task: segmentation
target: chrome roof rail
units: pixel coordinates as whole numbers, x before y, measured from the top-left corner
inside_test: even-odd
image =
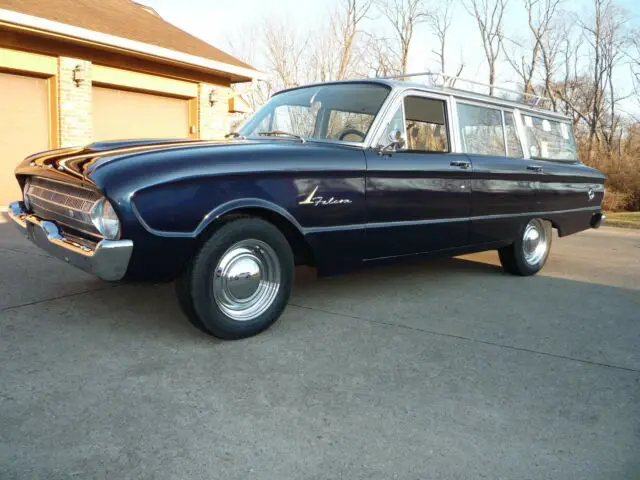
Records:
[[[374,77],[380,79],[395,80],[406,81],[407,78],[420,77],[428,77],[428,82],[415,82],[418,83],[423,83],[427,86],[440,88],[444,90],[449,90],[474,93],[473,94],[506,99],[524,104],[533,107],[545,108],[540,106],[541,102],[549,104],[550,99],[541,95],[533,94],[500,86],[463,78],[458,76],[447,75],[439,72],[426,71],[425,72],[410,73],[390,76]],[[479,92],[473,89],[473,87],[481,87],[489,92]],[[470,88],[461,88],[457,83],[467,84],[473,86]],[[496,91],[507,95],[500,96],[495,93]],[[516,97],[509,99],[509,95]],[[492,96],[490,92],[494,92]]]

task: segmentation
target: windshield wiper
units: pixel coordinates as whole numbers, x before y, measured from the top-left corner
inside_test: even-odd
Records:
[[[306,141],[301,135],[299,135],[279,130],[273,130],[271,131],[266,131],[256,132],[256,135],[267,136],[287,136],[294,137],[300,140],[302,144],[303,143],[307,142]]]
[[[226,138],[238,138],[244,140],[248,139],[247,138],[247,137],[237,132],[230,132],[223,137]]]

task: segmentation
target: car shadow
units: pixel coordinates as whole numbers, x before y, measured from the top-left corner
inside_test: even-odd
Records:
[[[634,345],[640,337],[635,321],[640,302],[636,290],[594,283],[587,278],[569,279],[546,274],[523,278],[504,274],[494,251],[460,257],[431,260],[418,260],[365,268],[359,271],[339,276],[318,278],[315,269],[298,267],[290,303],[282,317],[269,332],[249,341],[262,342],[274,337],[291,338],[310,338],[309,329],[321,336],[327,322],[362,321],[410,328],[439,334],[473,338],[486,342],[506,343],[528,349],[536,349],[604,362],[609,357],[621,364],[635,365],[639,362]],[[209,346],[220,342],[193,327],[180,308],[172,284],[102,283],[89,276],[75,276],[75,270],[56,261],[32,254],[38,251],[19,237],[10,224],[0,224],[0,284],[14,284],[13,293],[38,289],[44,293],[35,301],[14,302],[13,306],[0,308],[0,321],[5,332],[21,325],[32,330],[47,328],[59,333],[72,328],[88,339],[108,338],[115,348],[121,342],[161,342],[166,345]],[[37,270],[38,278],[25,274]]]

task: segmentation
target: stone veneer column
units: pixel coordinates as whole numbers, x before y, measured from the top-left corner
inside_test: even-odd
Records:
[[[229,130],[230,124],[228,95],[230,91],[229,87],[204,83],[200,83],[198,90],[198,124],[199,138],[206,139],[222,138]],[[211,106],[209,97],[212,90],[215,90],[215,104]]]
[[[66,57],[59,57],[58,78],[60,147],[84,145],[92,142],[92,90],[91,73],[92,63],[88,61]],[[84,72],[84,81],[78,85],[73,81],[73,71],[79,64]]]

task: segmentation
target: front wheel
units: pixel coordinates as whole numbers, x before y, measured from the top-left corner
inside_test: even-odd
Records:
[[[526,276],[533,275],[540,271],[546,262],[550,251],[552,240],[552,231],[551,224],[547,221],[537,218],[530,221],[522,227],[517,238],[513,244],[498,250],[500,260],[504,270],[515,275]]]
[[[221,339],[238,339],[253,336],[263,331],[277,320],[285,308],[292,288],[294,263],[292,250],[286,238],[273,224],[257,218],[240,218],[224,225],[215,231],[192,260],[182,277],[177,283],[177,292],[182,308],[195,326]]]

